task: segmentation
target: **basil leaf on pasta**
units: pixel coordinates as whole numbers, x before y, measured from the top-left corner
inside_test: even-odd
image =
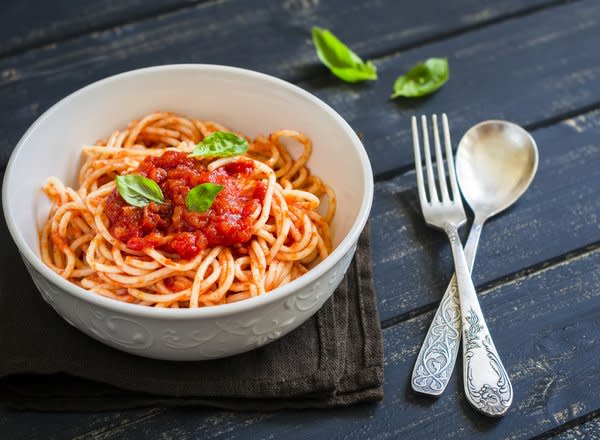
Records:
[[[416,64],[404,75],[398,77],[395,82],[393,88],[394,92],[391,97],[393,99],[401,96],[411,98],[425,96],[430,94],[437,90],[445,84],[449,77],[449,70],[447,58],[431,58],[422,63]]]
[[[131,175],[117,176],[116,179],[116,183],[118,191],[122,198],[129,204],[133,206],[140,207],[146,206],[152,202],[163,203],[164,197],[159,185],[153,180],[140,175]]]
[[[186,206],[188,210],[200,213],[206,212],[212,205],[216,197],[223,188],[222,185],[210,183],[203,183],[192,188],[188,193],[186,197]]]
[[[368,80],[377,80],[377,70],[375,65],[369,61],[365,62],[355,53],[343,43],[332,33],[329,30],[317,27],[312,27],[312,39],[318,56],[322,63],[329,68],[332,73],[339,78],[347,82],[353,83]]]
[[[218,131],[209,135],[200,142],[189,156],[190,157],[230,157],[244,154],[248,149],[248,143],[245,138],[237,136],[234,133]]]

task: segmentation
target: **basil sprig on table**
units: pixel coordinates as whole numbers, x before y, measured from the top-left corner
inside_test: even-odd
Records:
[[[377,80],[377,70],[375,65],[369,61],[365,62],[328,30],[317,27],[312,27],[312,39],[318,56],[322,63],[329,68],[333,74],[344,81],[353,83],[368,80]]]
[[[140,175],[129,174],[131,175],[116,176],[116,183],[118,191],[122,198],[129,204],[136,207],[142,207],[146,206],[152,202],[163,203],[164,197],[159,185],[153,180]]]
[[[416,64],[405,74],[397,78],[393,87],[394,92],[391,97],[393,99],[399,97],[419,97],[428,95],[436,91],[446,83],[449,77],[449,68],[447,58],[430,58],[423,63]]]
[[[189,157],[230,157],[244,154],[248,149],[248,143],[246,139],[229,132],[217,131],[207,136],[199,143],[197,145],[193,152],[189,154]]]
[[[210,183],[203,183],[192,188],[188,193],[186,197],[186,206],[188,210],[200,213],[207,211],[212,205],[216,197],[223,188],[222,185]]]

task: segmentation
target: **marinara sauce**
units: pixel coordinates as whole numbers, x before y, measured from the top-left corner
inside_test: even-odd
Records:
[[[250,216],[261,204],[265,196],[266,188],[262,182],[253,181],[249,184],[249,176],[255,169],[251,160],[243,160],[231,163],[210,172],[199,160],[187,157],[185,152],[168,151],[159,157],[147,157],[133,173],[147,177],[158,183],[164,195],[164,203],[160,204],[153,202],[142,208],[131,206],[125,202],[116,189],[107,198],[105,212],[110,223],[109,228],[112,235],[133,250],[139,251],[149,247],[176,254],[185,259],[193,258],[204,248],[222,245],[227,246],[239,245],[250,240],[252,231],[252,220]],[[200,184],[208,182],[223,185],[212,206],[204,213],[191,212],[186,207],[186,195],[191,189]]]

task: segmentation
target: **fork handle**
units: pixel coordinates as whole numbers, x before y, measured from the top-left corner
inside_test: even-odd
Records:
[[[450,240],[454,261],[460,301],[461,319],[463,338],[463,382],[467,399],[475,409],[489,416],[502,416],[508,411],[513,399],[513,392],[509,377],[500,359],[483,316],[472,280],[465,256],[456,227],[450,224],[445,224],[444,229]]]
[[[413,390],[425,394],[436,396],[442,394],[449,382],[459,349],[461,334],[461,318],[456,276],[453,275],[435,314],[419,353],[412,374],[411,383]],[[472,226],[464,249],[469,271],[472,271],[474,261],[483,224],[476,219]]]

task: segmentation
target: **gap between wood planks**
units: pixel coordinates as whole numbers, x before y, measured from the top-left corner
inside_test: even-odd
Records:
[[[577,117],[600,109],[600,100],[591,104],[577,108],[577,109],[562,113],[549,118],[540,120],[534,123],[524,125],[523,128],[530,132],[534,132],[538,130],[562,123],[565,123],[569,120]],[[410,172],[414,171],[414,164],[411,164],[379,173],[374,176],[374,182],[377,183],[388,181]],[[455,150],[457,146],[456,144],[452,146]]]
[[[559,256],[544,262],[492,281],[481,286],[481,294],[485,295],[490,290],[501,285],[513,283],[529,276],[541,273],[554,267],[569,263],[579,258],[584,258],[593,253],[600,247],[600,241],[573,252]],[[509,14],[491,20],[450,32],[441,33],[419,43],[409,44],[395,50],[395,54],[402,51],[420,47],[450,37],[474,31],[489,25],[500,23],[516,18],[532,14],[536,12],[576,1],[577,0],[560,0],[536,7],[532,7],[527,10]],[[563,122],[568,119],[591,111],[600,108],[600,101],[596,103],[550,118],[524,126],[529,130],[535,130]],[[92,431],[76,438],[87,438],[91,436],[114,432],[126,426],[136,425],[163,413],[164,409],[154,408],[134,419],[129,420],[120,425],[102,430]],[[600,416],[600,410],[575,419],[565,424],[541,434],[534,438],[546,439]],[[437,306],[437,302],[428,305],[382,322],[382,327],[386,328],[433,310]],[[376,181],[384,181],[405,173],[413,169],[413,165],[376,175]],[[180,5],[155,14],[166,14],[193,7],[203,3],[216,3],[223,0],[201,0],[192,4]],[[89,32],[100,31],[146,19],[152,18],[154,16],[146,15],[107,26],[99,26],[97,30],[92,28]],[[81,32],[41,44],[33,45],[29,50],[49,44],[65,41],[85,34],[88,32]],[[374,56],[386,57],[392,55],[379,54]],[[10,56],[6,55],[0,58]]]
[[[596,410],[580,417],[575,418],[555,428],[533,437],[529,440],[548,440],[553,438],[559,434],[564,433],[577,427],[583,425],[588,422],[592,420],[596,419],[600,420],[600,410]]]
[[[519,282],[532,276],[536,276],[542,273],[570,263],[579,259],[585,258],[590,255],[600,250],[600,241],[588,245],[579,249],[555,257],[538,264],[533,265],[483,284],[477,287],[477,292],[479,296],[484,296],[489,292],[497,288]],[[395,316],[381,322],[381,328],[385,329],[407,320],[411,319],[434,310],[438,306],[439,302],[434,302]]]
[[[51,92],[38,93],[37,86],[34,86],[32,80],[37,77],[42,81],[55,82],[57,88],[64,87],[70,90],[65,79],[70,77],[74,79],[73,87],[79,86],[86,76],[90,79],[99,79],[111,73],[116,73],[112,67],[108,69],[101,67],[103,63],[95,63],[93,67],[91,62],[87,62],[85,57],[80,56],[86,51],[86,45],[90,44],[95,48],[97,47],[100,53],[98,59],[110,58],[112,45],[105,43],[104,39],[112,41],[116,38],[118,43],[120,30],[114,32],[114,35],[96,35],[78,39],[70,43],[48,48],[34,53],[27,54],[22,61],[26,64],[23,69],[24,76],[21,76],[16,68],[10,68],[9,64],[17,59],[8,59],[1,64],[7,65],[3,73],[3,78],[0,82],[0,87],[9,87],[5,90],[9,92],[9,100],[12,104],[8,108],[15,106],[18,112],[11,111],[10,120],[16,122],[16,124],[8,124],[14,127],[12,132],[7,131],[8,135],[2,144],[1,150],[2,162],[4,164],[12,145],[17,139],[15,132],[23,130],[24,131],[29,121],[40,113],[40,107],[45,108],[53,102],[59,97]],[[319,90],[326,96],[320,96],[332,105],[346,106],[348,113],[347,118],[349,118],[351,123],[355,124],[366,133],[367,139],[375,134],[369,130],[368,126],[361,125],[358,120],[353,120],[352,117],[357,115],[362,116],[362,113],[356,113],[359,109],[357,101],[361,88],[355,93],[338,93],[345,88],[331,87],[336,84],[333,78],[330,78],[325,81],[321,81],[325,76],[320,67],[317,83],[312,85],[310,84],[299,84],[309,89],[314,85],[319,95]],[[277,56],[273,59],[269,59],[269,63],[274,63],[272,67],[281,70],[280,75],[288,78],[294,76],[298,73],[308,74],[302,65],[318,65],[313,63],[314,54],[308,44],[309,42],[304,38],[301,45],[303,53],[301,65],[293,66],[285,63],[281,66],[277,65],[281,57]],[[153,25],[166,20],[162,18],[155,21],[146,21],[144,25],[132,26],[122,30],[132,34],[125,40],[128,44],[119,52],[122,57],[126,58],[133,53],[137,52],[139,41],[135,40],[151,31],[147,29],[151,23]],[[569,99],[575,94],[571,93],[564,96],[559,93],[560,97],[560,101],[552,102],[548,102],[548,99],[542,99],[546,105],[540,107],[552,110],[544,111],[535,111],[536,115],[527,122],[535,122],[545,117],[547,118],[551,117],[566,106],[570,110],[577,105],[576,99]],[[497,41],[498,34],[506,31],[507,24],[501,24],[494,26],[490,26],[479,31],[471,33],[468,33],[468,37],[461,36],[456,39],[442,40],[443,42],[448,41],[452,41],[452,47],[457,51],[457,42],[458,41],[458,48],[467,43],[460,44],[460,40],[467,39],[469,45],[480,39],[480,34],[484,34],[489,37],[488,29]],[[509,31],[514,27],[518,27],[522,21],[527,21],[526,28],[531,28],[532,21],[534,24],[538,18],[541,19],[545,17],[553,20],[563,16],[564,9],[570,9],[564,6],[560,8],[551,8],[539,13],[508,22]],[[380,154],[382,149],[377,145],[382,145],[382,142],[375,142],[373,148],[375,168],[382,171],[391,166],[401,166],[394,162],[398,159],[406,165],[407,159],[407,152],[393,152],[390,156],[394,159],[386,163],[377,157],[384,157]],[[173,14],[168,16],[170,21],[169,26],[175,26],[181,15],[191,14],[193,11],[195,16],[201,15],[200,12],[207,10],[226,10],[225,12],[232,8],[232,3],[226,2],[222,8],[220,4],[213,4],[208,8],[201,7],[191,11],[186,9],[186,13]],[[375,87],[371,87],[365,91],[364,99],[371,105],[375,105],[374,97],[377,96],[377,104],[388,97],[387,93],[382,94],[382,89],[383,83],[380,82],[381,86]],[[385,111],[381,108],[378,110],[382,117],[382,123],[393,123],[396,118],[403,116],[403,104],[399,103],[391,112]],[[572,14],[568,14],[568,18],[575,14],[575,17],[581,17],[586,11],[589,13],[594,11],[590,6],[589,1],[579,1],[575,3],[568,3],[573,5],[572,9],[577,10]],[[571,78],[571,75],[575,76],[576,71],[569,74],[570,68],[565,73],[562,68],[557,73],[557,83],[564,80],[571,90],[572,87],[571,82],[578,78]],[[125,63],[128,68],[134,68],[141,67],[146,64],[145,58],[153,51],[149,51],[130,63]],[[161,52],[160,64],[167,63],[173,59],[169,54],[168,45],[164,47],[160,46],[160,54]],[[382,63],[382,76],[385,75],[389,76],[395,63],[391,63],[388,61]],[[31,96],[38,96],[39,102],[26,106],[27,94],[31,94]],[[588,93],[577,98],[584,101],[578,106],[588,105],[591,98]],[[492,14],[498,13],[498,11],[489,11],[483,10],[479,12],[478,20]],[[547,93],[542,87],[535,86],[533,92],[543,94],[546,96],[553,96],[553,93]],[[450,92],[451,103],[456,101],[456,87],[452,87],[446,91]],[[473,100],[476,104],[475,110],[481,112],[483,109],[479,98]],[[568,44],[575,43],[573,39],[576,35],[566,35]],[[218,58],[212,62],[224,61],[228,58],[221,59],[219,53],[210,55]],[[531,105],[531,100],[533,95],[526,98],[525,104]],[[557,87],[551,80],[550,90],[555,91]],[[89,70],[89,75],[82,75],[80,69]],[[194,21],[187,21],[189,28],[194,28]],[[537,79],[529,78],[528,74],[527,81],[534,80],[536,85],[540,83]],[[399,135],[390,133],[391,137],[397,141]],[[184,62],[190,54],[187,54],[186,57],[178,58],[180,62]],[[315,73],[317,69],[310,69],[310,75],[317,76]],[[514,108],[509,105],[503,110],[510,110],[514,113]],[[560,24],[559,28],[565,28],[565,23],[559,20]],[[538,33],[534,32],[532,38],[531,32],[527,36],[532,39]],[[56,60],[63,60],[67,61],[64,66]],[[431,108],[425,100],[423,104],[425,108]],[[409,56],[413,57],[415,51],[408,51]],[[406,134],[406,127],[401,127],[401,132]],[[535,0],[536,4],[549,0]],[[38,62],[35,62],[37,55],[42,59]],[[396,45],[401,44],[398,40],[393,39]],[[465,114],[461,113],[462,120],[465,120]],[[597,66],[593,65],[589,68],[595,70]],[[590,39],[590,35],[584,34],[585,38]],[[470,82],[475,78],[468,76]],[[385,47],[391,47],[388,41]],[[19,98],[13,98],[10,95],[19,96]],[[595,83],[593,72],[591,78]],[[553,104],[559,106],[554,110]],[[470,23],[474,20],[472,18],[467,21]],[[380,7],[380,12],[386,9]],[[303,27],[308,26],[303,21]],[[498,99],[497,93],[493,96]],[[512,4],[515,0],[508,1]],[[416,103],[411,103],[412,108]],[[304,35],[304,29],[300,32]],[[277,47],[281,49],[281,43]],[[426,47],[437,46],[438,45],[431,45]],[[415,52],[421,52],[420,48]],[[380,141],[381,137],[375,137]],[[381,44],[376,47],[382,48]],[[597,19],[595,12],[594,19]],[[520,56],[520,52],[515,54]],[[436,27],[440,33],[439,27]],[[436,96],[431,98],[435,100]],[[525,117],[523,114],[519,117]],[[249,61],[246,60],[243,64]],[[429,49],[422,49],[425,51]],[[386,177],[390,175],[389,172]]]
[[[442,32],[414,43],[410,43],[403,45],[397,47],[384,53],[377,53],[367,54],[364,56],[374,61],[380,61],[397,56],[401,53],[406,51],[415,49],[447,39],[477,31],[486,27],[491,26],[535,14],[539,12],[579,1],[582,0],[554,0],[542,5],[533,6],[514,12],[508,13],[461,28],[446,32]]]
[[[101,32],[115,28],[125,26],[137,22],[155,18],[164,15],[195,7],[201,4],[220,3],[227,0],[189,0],[192,2],[183,2],[178,5],[165,6],[137,15],[127,17],[123,20],[116,20],[104,24],[100,23],[83,30],[75,30],[53,38],[42,39],[21,45],[7,50],[0,55],[0,60],[45,47],[49,45],[58,44],[72,40],[77,38],[83,36],[97,32]]]
[[[84,31],[80,30],[66,33],[59,37],[45,39],[30,43],[8,50],[0,55],[0,61],[5,59],[49,46],[67,42],[92,33],[106,31],[116,28],[182,11],[188,9],[192,9],[200,5],[207,5],[221,3],[234,0],[192,0],[192,2],[165,7],[122,20],[116,20],[109,23],[92,26]],[[549,0],[548,3],[529,7],[518,11],[505,13],[490,19],[449,31],[441,32],[416,42],[397,46],[384,52],[367,51],[362,55],[375,61],[391,57],[405,51],[424,46],[449,38],[476,31],[488,26],[503,23],[515,19],[531,15],[538,12],[583,0]],[[294,82],[309,80],[323,74],[307,75],[295,78]]]

